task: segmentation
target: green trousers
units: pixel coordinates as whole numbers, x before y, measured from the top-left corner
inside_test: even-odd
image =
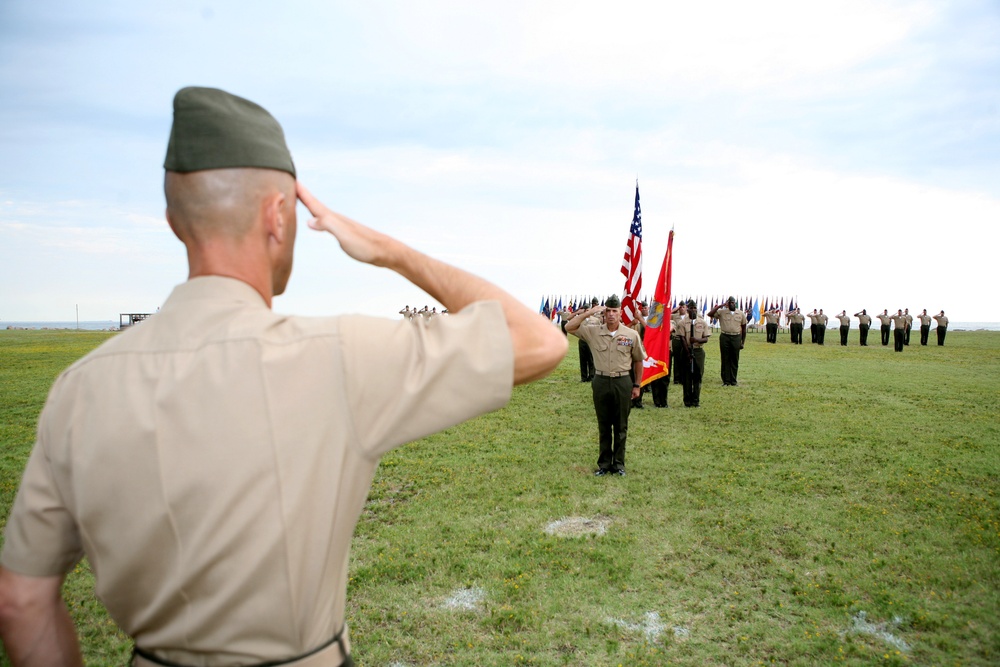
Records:
[[[599,443],[598,468],[608,470],[624,470],[625,462],[625,451],[631,402],[632,384],[631,377],[628,374],[614,378],[595,374],[592,384],[593,400],[598,423]]]

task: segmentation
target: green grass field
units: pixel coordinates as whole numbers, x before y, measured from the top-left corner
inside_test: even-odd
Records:
[[[946,347],[860,348],[855,330],[846,349],[831,329],[826,346],[790,346],[786,332],[774,346],[752,333],[741,358],[740,388],[721,387],[717,342],[710,342],[700,409],[647,409],[631,414],[626,478],[595,478],[596,424],[588,386],[579,382],[575,338],[560,369],[543,381],[517,389],[508,408],[394,451],[383,459],[353,543],[348,611],[355,656],[363,666],[474,665],[994,665],[1000,662],[1000,332],[949,332]],[[0,332],[0,436],[2,440],[0,512],[6,518],[49,385],[61,369],[111,334],[67,332]],[[84,563],[67,579],[66,594],[80,629],[88,665],[125,664],[130,646],[93,598],[90,572]],[[576,517],[605,528],[603,535],[559,536],[545,532],[553,521]],[[670,386],[670,405],[681,405],[679,386]]]

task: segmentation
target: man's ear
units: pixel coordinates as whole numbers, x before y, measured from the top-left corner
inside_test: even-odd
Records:
[[[266,229],[269,237],[273,237],[276,242],[281,243],[285,242],[289,222],[283,214],[286,196],[283,192],[276,192],[264,198],[262,205],[263,209],[263,217]]]
[[[172,218],[169,207],[165,209],[165,216],[167,221],[170,228],[177,238],[183,242],[185,241],[185,239],[181,232],[181,229],[175,222]]]

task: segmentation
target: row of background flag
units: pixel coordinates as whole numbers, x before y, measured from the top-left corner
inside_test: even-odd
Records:
[[[763,324],[763,313],[768,310],[776,309],[784,314],[798,307],[798,299],[794,297],[757,297],[737,296],[736,298],[738,306],[744,313],[751,312],[753,322]],[[541,299],[539,312],[554,322],[561,322],[560,312],[572,311],[589,306],[594,296],[546,296]],[[703,317],[715,304],[724,304],[729,296],[696,296],[679,298],[675,296],[670,307],[675,310],[679,303],[694,299]],[[600,305],[604,305],[605,299],[599,298]],[[650,300],[644,298],[642,301],[649,304]]]

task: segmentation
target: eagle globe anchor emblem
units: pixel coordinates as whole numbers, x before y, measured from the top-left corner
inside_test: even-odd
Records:
[[[654,328],[659,328],[663,322],[665,309],[663,304],[653,301],[651,304],[646,323],[648,327]]]

